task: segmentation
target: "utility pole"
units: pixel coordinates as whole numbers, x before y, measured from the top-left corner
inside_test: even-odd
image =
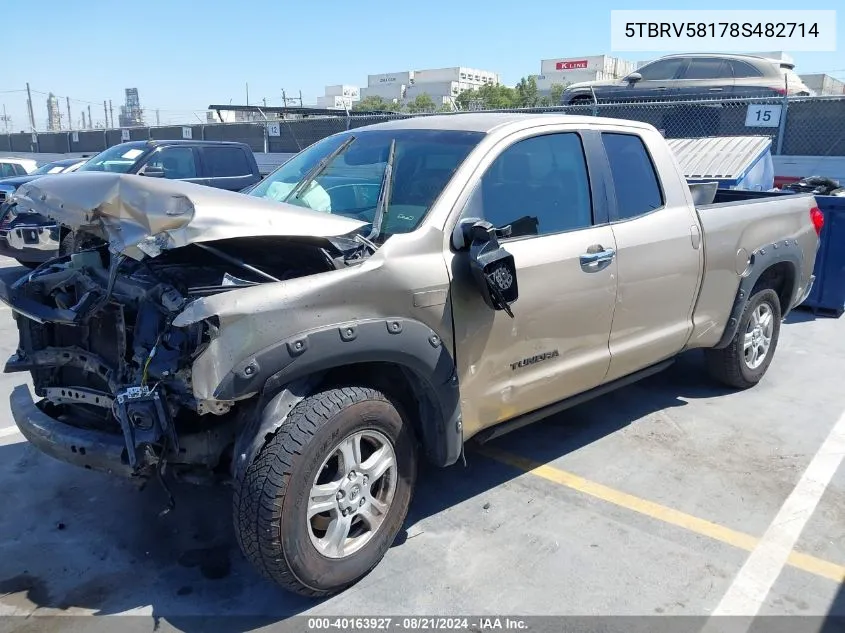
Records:
[[[266,98],[267,97],[263,98],[263,103],[265,109],[267,106],[267,102]]]
[[[246,104],[248,107],[249,103],[249,94],[248,81],[246,84]]]
[[[112,100],[109,100],[110,123],[110,125],[111,129],[115,129],[114,121],[113,116],[113,109]]]
[[[35,122],[31,95],[30,86],[28,82],[26,84],[27,96],[28,94],[27,102],[30,121],[31,131],[35,132]]]
[[[299,98],[300,106],[302,109],[303,105],[303,102],[301,90],[299,90]]]
[[[91,107],[89,103],[88,108],[88,127],[89,129],[93,129],[93,121],[91,111]]]
[[[6,107],[4,103],[3,105],[3,116],[2,118],[4,122],[5,128],[6,133],[8,133],[9,129],[10,116],[9,118],[6,113]]]
[[[105,100],[103,101],[104,113],[104,128],[108,128],[109,126],[109,118],[108,114],[107,101]]]
[[[68,120],[69,128],[71,129],[73,128],[73,124],[70,105],[70,101],[69,97],[66,97],[66,103],[68,116]]]
[[[82,117],[82,129],[86,129],[87,128],[86,123],[85,112],[83,108],[81,115]]]
[[[162,125],[160,123],[160,110],[158,109],[156,109],[156,125],[158,126]]]

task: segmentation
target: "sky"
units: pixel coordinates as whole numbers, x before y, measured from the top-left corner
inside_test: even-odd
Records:
[[[5,62],[0,102],[11,119],[10,130],[28,130],[25,87],[30,82],[37,129],[45,129],[47,92],[60,96],[64,125],[67,114],[65,97],[70,97],[74,123],[89,105],[95,122],[104,120],[102,100],[112,100],[116,117],[126,87],[137,87],[148,123],[153,123],[158,108],[162,124],[205,121],[205,108],[212,103],[245,103],[248,83],[250,103],[282,104],[282,89],[313,104],[328,84],[366,85],[367,74],[429,68],[465,66],[498,72],[506,85],[513,85],[523,76],[540,73],[540,59],[610,54],[633,60],[650,59],[666,53],[611,51],[610,11],[614,9],[675,9],[679,3],[665,0],[615,1],[532,0],[487,2],[464,0],[364,0],[320,3],[253,0],[249,2],[170,0],[40,0],[37,14],[28,1],[6,0],[3,4]],[[837,15],[838,51],[825,53],[792,52],[798,73],[825,72],[845,80],[845,7],[840,0],[818,0],[805,9],[841,9]],[[801,9],[794,0],[747,0],[743,3],[709,0],[704,9]]]

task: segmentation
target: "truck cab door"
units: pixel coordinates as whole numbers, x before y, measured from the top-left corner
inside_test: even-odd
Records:
[[[465,438],[496,423],[536,410],[602,383],[610,362],[608,344],[616,292],[616,263],[613,233],[606,221],[605,196],[590,182],[586,146],[591,137],[572,131],[539,134],[517,133],[485,157],[483,172],[471,186],[471,192],[461,213],[461,222],[485,221],[500,229],[499,245],[513,256],[519,297],[510,308],[512,314],[488,307],[469,274],[469,251],[460,249],[447,254],[447,264],[451,270],[454,334]]]
[[[152,152],[143,164],[137,168],[137,173],[144,176],[180,180],[201,184],[207,184],[208,179],[203,175],[195,148],[190,146],[174,145],[159,148]]]
[[[605,381],[619,378],[674,356],[684,348],[692,331],[692,313],[698,293],[703,265],[702,239],[697,214],[692,206],[688,188],[668,150],[651,155],[643,138],[666,145],[657,131],[643,131],[642,135],[628,132],[601,132],[602,143],[606,150],[613,201],[611,208],[612,227],[617,250],[618,270],[618,289],[610,340],[611,364]]]

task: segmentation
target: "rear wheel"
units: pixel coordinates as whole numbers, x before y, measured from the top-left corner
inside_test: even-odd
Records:
[[[722,349],[710,349],[705,352],[708,369],[711,375],[720,382],[732,387],[743,389],[756,385],[762,378],[771,363],[778,342],[781,320],[781,308],[778,295],[773,289],[761,289],[751,296],[742,313],[736,333],[728,346]]]
[[[291,591],[313,597],[331,595],[355,583],[377,565],[395,539],[405,520],[416,476],[416,448],[411,430],[394,404],[376,390],[359,387],[330,389],[307,397],[295,407],[284,424],[259,453],[236,488],[234,511],[235,532],[244,555],[263,575]]]

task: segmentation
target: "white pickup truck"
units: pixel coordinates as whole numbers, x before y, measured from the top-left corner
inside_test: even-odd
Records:
[[[761,380],[775,353],[781,319],[809,294],[823,217],[811,195],[785,195],[719,202],[726,194],[688,186],[668,145],[655,128],[636,122],[572,116],[472,113],[399,120],[329,136],[304,150],[244,195],[186,183],[119,174],[88,173],[40,178],[21,187],[15,197],[20,209],[53,218],[73,231],[84,250],[46,262],[11,286],[0,284],[0,296],[15,312],[21,340],[5,371],[31,371],[37,402],[24,384],[11,395],[12,414],[23,434],[45,453],[79,466],[137,478],[162,474],[198,478],[230,475],[235,487],[234,513],[238,539],[247,558],[269,579],[308,596],[330,595],[357,581],[380,561],[404,523],[422,454],[440,467],[458,462],[468,439],[483,441],[663,369],[682,351],[705,347],[710,372],[727,385],[746,389]]]

